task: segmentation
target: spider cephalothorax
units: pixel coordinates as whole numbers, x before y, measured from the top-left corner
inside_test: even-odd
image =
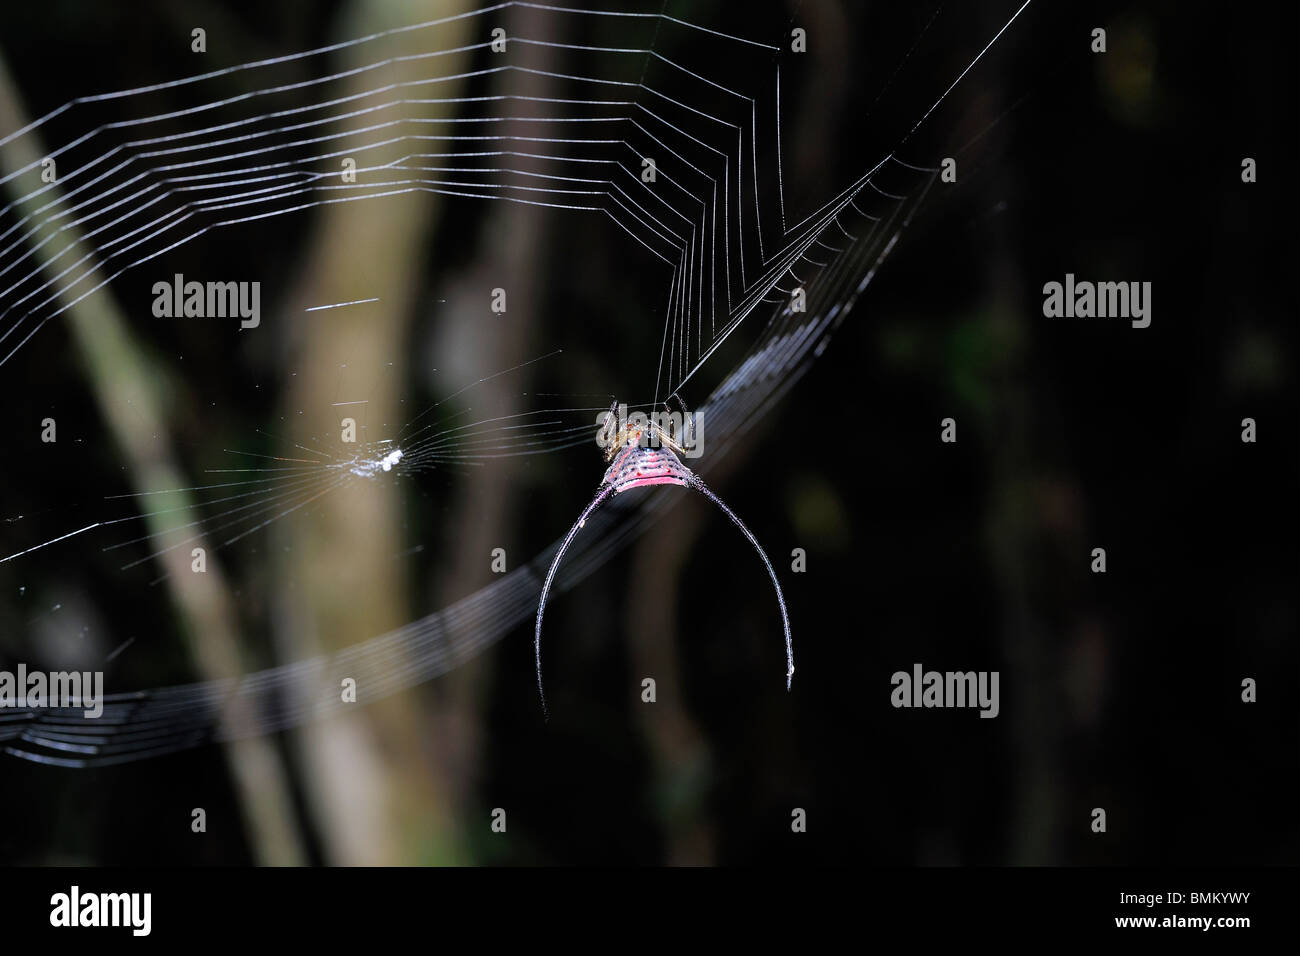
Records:
[[[647,417],[638,412],[631,417],[626,416],[626,407],[620,407],[616,401],[604,415],[598,442],[604,446],[607,461],[629,448],[639,446],[647,447],[656,446],[671,448],[677,455],[687,455],[686,451],[668,428],[652,417]],[[619,411],[624,415],[620,424]],[[670,420],[671,416],[665,415],[664,420]]]
[[[683,452],[681,445],[656,423],[626,423],[616,429],[615,404],[605,418],[601,434],[608,465],[596,494],[560,544],[546,577],[540,598],[535,628],[535,649],[538,685],[544,712],[546,708],[541,672],[540,639],[543,614],[555,573],[564,554],[589,517],[607,498],[637,487],[671,484],[694,488],[718,506],[741,531],[759,554],[774,585],[783,621],[787,660],[787,690],[790,686],[794,668],[789,620],[782,591],[773,567],[755,537],[740,520],[677,456]]]

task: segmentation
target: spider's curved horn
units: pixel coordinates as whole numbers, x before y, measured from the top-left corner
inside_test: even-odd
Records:
[[[587,506],[560,544],[548,572],[541,592],[535,627],[535,651],[538,687],[544,715],[549,720],[549,715],[543,688],[540,653],[540,636],[544,611],[552,583],[561,560],[578,533],[592,514],[613,492],[613,485],[605,484]]]
[[[745,536],[760,556],[774,585],[783,623],[787,661],[787,690],[790,690],[794,667],[790,625],[786,605],[781,587],[772,565],[756,538],[727,505],[710,490],[698,476],[692,475],[692,486],[715,504]]]

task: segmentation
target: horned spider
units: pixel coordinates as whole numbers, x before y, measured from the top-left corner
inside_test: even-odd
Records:
[[[644,425],[626,422],[616,429],[616,401],[605,417],[601,435],[608,436],[605,455],[608,466],[596,494],[584,509],[561,543],[547,573],[540,597],[535,626],[535,653],[539,694],[544,712],[549,717],[542,679],[540,641],[543,615],[555,574],[566,551],[592,514],[609,498],[634,488],[665,484],[673,484],[695,489],[712,501],[744,535],[760,556],[774,585],[783,623],[787,662],[787,690],[790,689],[794,668],[790,626],[784,596],[771,562],[753,534],[741,521],[680,458],[685,451],[677,439],[651,419]]]

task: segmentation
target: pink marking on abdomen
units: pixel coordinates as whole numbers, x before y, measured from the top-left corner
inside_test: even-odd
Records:
[[[623,483],[616,485],[616,492],[636,487],[665,484],[686,485],[686,481],[672,475],[666,474],[662,475],[639,477]]]
[[[622,452],[606,472],[604,481],[613,487],[615,493],[638,487],[667,484],[687,486],[689,482],[690,472],[671,451],[664,449],[650,449],[633,446]]]

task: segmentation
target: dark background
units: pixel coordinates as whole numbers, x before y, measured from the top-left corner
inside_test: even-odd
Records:
[[[799,668],[791,695],[777,683],[779,624],[758,565],[726,522],[693,499],[547,611],[551,723],[538,714],[527,626],[474,663],[475,732],[452,759],[429,742],[429,767],[459,778],[446,805],[416,807],[394,825],[407,852],[391,862],[824,862],[878,864],[1292,863],[1295,859],[1295,361],[1287,287],[1297,249],[1284,183],[1289,50],[1267,4],[1238,3],[1210,18],[1184,4],[1033,5],[960,88],[916,150],[965,145],[958,185],[938,188],[819,362],[749,436],[716,488],[774,557],[787,591]],[[803,137],[787,154],[787,203],[809,207],[888,150],[1015,9],[943,10],[899,4],[668,5],[676,16],[776,42],[794,23],[810,29],[808,63],[789,61],[791,124]],[[220,749],[211,747],[110,770],[60,771],[2,758],[0,860],[14,863],[248,862],[258,858]],[[31,116],[81,95],[192,73],[188,29],[206,24],[213,66],[295,51],[350,35],[345,4],[49,3],[8,10],[0,47]],[[597,393],[648,388],[662,286],[627,266],[630,248],[559,213],[542,216],[532,237],[539,282],[530,354],[562,343],[566,355],[538,372],[537,391]],[[107,675],[112,690],[198,680],[167,602],[148,590],[148,568],[126,581],[93,541],[0,567],[0,659],[38,659],[40,638],[87,631],[108,650],[137,637]],[[94,519],[101,496],[128,491],[117,452],[103,432],[84,370],[55,323],[0,373],[0,391],[15,423],[58,413],[61,443],[48,451],[26,425],[11,432],[0,488],[5,513],[39,517],[44,538]],[[137,330],[178,392],[173,414],[180,458],[195,472],[272,422],[291,361],[209,346],[193,328],[156,329],[137,308]],[[569,526],[599,476],[599,459],[585,447],[526,463],[507,507],[508,551],[532,556]],[[181,253],[176,270],[238,275],[252,263],[274,297],[276,276],[293,272],[314,221],[307,215],[199,243]],[[1001,714],[892,709],[889,675],[919,662],[935,670],[1000,670]],[[1065,276],[1153,282],[1153,324],[1043,318],[1041,286]],[[452,497],[444,480],[424,477],[406,492],[405,545],[429,543],[408,574],[427,583],[450,571]],[[429,247],[425,298],[434,299],[493,242],[479,205],[449,202]],[[676,662],[657,679],[671,700],[646,717],[633,622],[667,600]],[[251,654],[275,660],[275,616],[259,598],[265,546],[230,556]],[[309,860],[337,862],[293,742],[279,737]],[[444,678],[409,693],[414,714],[440,714],[416,733],[446,734]],[[416,587],[405,620],[443,605],[446,592]],[[437,353],[437,331],[417,325],[406,348]],[[508,836],[489,834],[488,812],[499,805],[511,814]],[[667,564],[674,590],[646,588],[646,571]],[[781,556],[805,547],[808,573],[785,573]],[[421,813],[455,845],[426,847]],[[415,379],[407,396],[417,408],[439,390]],[[189,832],[192,806],[208,808],[208,835]],[[1109,52],[1091,55],[1089,31],[1106,26]],[[791,807],[808,810],[808,833],[790,833]],[[958,443],[939,443],[939,421],[957,419]],[[1259,183],[1240,182],[1242,157],[1258,160]],[[1089,573],[1090,550],[1106,548],[1107,574]],[[1259,703],[1240,701],[1242,678],[1259,681]],[[727,369],[719,364],[689,399],[700,400]],[[1258,421],[1258,443],[1239,441],[1244,416]],[[1107,809],[1108,832],[1090,832],[1092,808]],[[74,610],[50,623],[43,607],[62,601]],[[643,313],[622,305],[652,295]]]

